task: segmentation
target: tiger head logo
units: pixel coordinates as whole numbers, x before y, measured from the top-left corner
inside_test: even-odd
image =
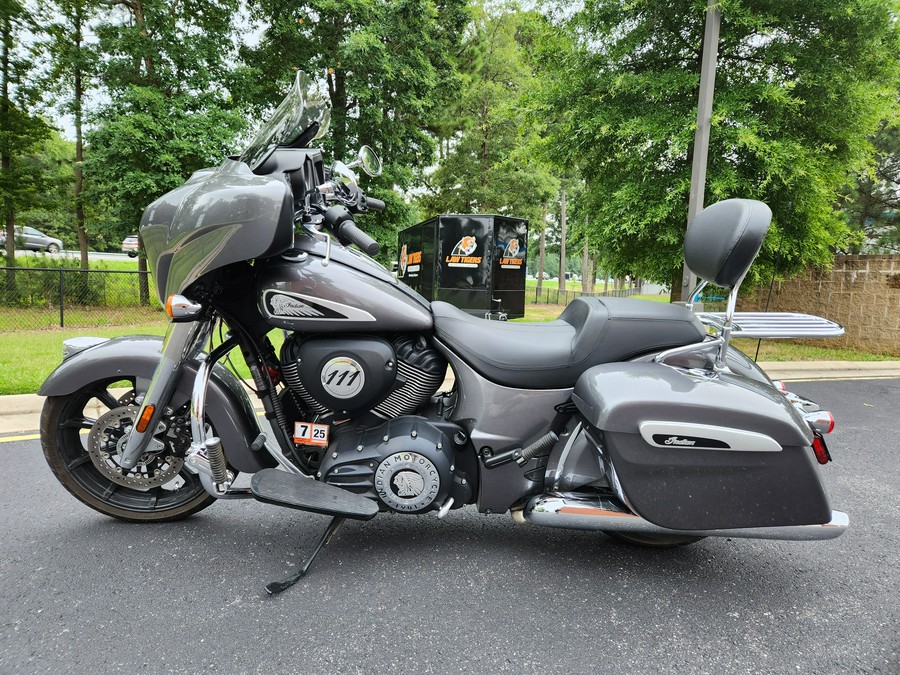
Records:
[[[401,276],[405,276],[408,263],[408,258],[407,245],[404,244],[400,251],[399,263],[400,273]]]
[[[512,258],[516,257],[520,250],[519,238],[514,238],[510,240],[506,246],[505,257]]]
[[[460,241],[456,245],[450,255],[469,256],[477,249],[477,243],[475,237],[470,235],[462,237]]]

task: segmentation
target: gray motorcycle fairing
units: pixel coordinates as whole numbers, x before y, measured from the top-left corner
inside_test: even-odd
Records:
[[[146,389],[160,359],[162,338],[154,336],[126,336],[108,340],[74,355],[61,363],[45,381],[38,392],[39,396],[67,396],[89,383],[109,378],[132,376],[138,378],[138,388]],[[249,447],[261,432],[250,400],[235,376],[217,363],[212,369],[207,396],[207,417],[221,440],[228,461],[235,469],[245,472],[255,472],[275,465],[276,461],[264,452],[252,452]],[[197,368],[197,362],[188,362],[183,369],[171,405],[176,408],[189,400]]]
[[[268,324],[285,329],[316,333],[340,331],[351,332],[429,332],[432,327],[432,315],[427,305],[406,291],[410,290],[390,277],[391,284],[378,275],[380,267],[364,258],[357,262],[345,251],[339,256],[340,244],[333,244],[332,258],[326,266],[322,264],[324,259],[310,254],[304,260],[294,261],[275,258],[269,261],[259,276],[256,296],[259,311]],[[306,236],[297,239],[306,242],[312,238]],[[278,302],[295,304],[279,307]]]
[[[205,274],[236,262],[274,255],[289,248],[293,240],[293,210],[291,189],[283,176],[255,176],[245,163],[228,159],[216,169],[198,171],[182,186],[164,195],[152,203],[143,214],[140,231],[157,286],[158,297],[163,304],[170,294],[181,293],[192,283]]]

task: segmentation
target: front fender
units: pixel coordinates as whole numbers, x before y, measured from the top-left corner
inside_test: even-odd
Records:
[[[72,394],[85,385],[100,380],[118,377],[136,377],[138,391],[146,391],[161,357],[162,337],[137,335],[110,339],[75,354],[64,360],[47,378],[37,393],[42,396],[64,396]],[[251,401],[237,378],[220,364],[215,364],[211,372],[207,394],[206,415],[221,440],[228,461],[237,470],[251,473],[276,465],[275,460],[265,452],[253,452],[249,446],[261,432]],[[197,361],[186,363],[170,404],[176,408],[189,400],[197,370]]]

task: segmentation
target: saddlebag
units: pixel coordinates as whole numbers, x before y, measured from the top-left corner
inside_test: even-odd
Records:
[[[600,432],[592,433],[615,469],[610,481],[635,513],[654,524],[671,529],[692,530],[820,524],[828,522],[832,513],[812,459],[813,435],[808,425],[782,394],[769,385],[732,374],[681,370],[660,364],[631,362],[599,365],[586,371],[577,382],[572,398],[583,417]]]

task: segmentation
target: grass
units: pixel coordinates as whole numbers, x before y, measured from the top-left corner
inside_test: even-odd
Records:
[[[82,335],[109,337],[132,334],[164,335],[168,324],[163,313],[156,312],[159,319],[126,326],[106,326],[98,325],[76,328],[0,332],[0,395],[31,393],[37,391],[43,381],[61,361],[61,347],[64,339]],[[762,342],[758,357],[760,361],[804,361],[813,360],[846,361],[870,361],[891,360],[895,357],[845,349],[832,349],[802,345],[790,340],[770,340]],[[566,308],[561,305],[526,305],[525,321],[553,321]],[[757,350],[757,340],[735,340],[736,346],[753,358]],[[242,358],[238,354],[232,361],[240,377],[247,378],[248,373]],[[635,296],[639,299],[666,302],[666,296]],[[274,342],[280,344],[280,331],[274,331],[271,336]]]
[[[168,325],[166,320],[152,323],[93,329],[88,330],[80,328],[0,333],[0,395],[31,393],[35,393],[44,380],[62,360],[62,341],[72,337],[87,335],[98,337],[112,337],[131,334],[140,334],[163,335]]]
[[[76,250],[71,257],[67,255],[63,257],[57,256],[53,257],[40,253],[32,255],[20,255],[15,258],[15,266],[26,268],[80,269],[80,258]],[[124,271],[133,272],[137,271],[137,258],[129,258],[125,260],[89,260],[89,269],[97,271]],[[6,256],[0,256],[0,266],[6,266]]]
[[[60,317],[58,308],[51,310],[30,308],[6,307],[0,308],[0,336],[9,331],[42,330],[65,331],[71,329],[77,329],[83,334],[85,330],[103,329],[121,327],[129,331],[131,325],[149,323],[158,320],[164,325],[167,320],[162,307],[153,296],[151,306],[93,307],[65,307],[63,316],[65,328],[59,328]]]

